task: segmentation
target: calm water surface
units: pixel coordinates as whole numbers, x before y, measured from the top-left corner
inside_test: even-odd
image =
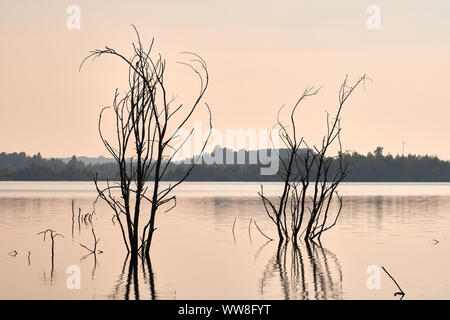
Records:
[[[178,206],[169,213],[159,213],[152,251],[151,269],[144,263],[136,284],[128,279],[126,252],[121,239],[119,226],[112,221],[112,211],[100,202],[92,223],[100,240],[98,247],[104,252],[97,255],[97,260],[79,245],[93,246],[90,223],[72,224],[71,202],[84,213],[91,212],[96,193],[91,182],[0,182],[0,298],[5,299],[230,299],[394,299],[395,286],[385,274],[381,274],[381,289],[369,290],[365,284],[370,275],[365,272],[370,265],[385,266],[406,293],[405,299],[450,299],[450,237],[450,184],[342,184],[339,191],[344,197],[344,207],[338,225],[322,237],[322,247],[301,246],[297,251],[288,246],[279,248],[275,241],[269,243],[253,226],[248,234],[249,219],[254,219],[266,234],[275,237],[275,229],[267,217],[256,193],[259,189],[258,183],[185,183],[177,192]],[[66,270],[69,265],[78,265],[81,269],[81,290],[69,290],[66,285],[67,275]],[[65,237],[55,239],[55,254],[53,270],[51,260],[51,244],[35,234],[47,228],[54,229]],[[276,196],[280,189],[280,184],[267,184],[265,188],[266,193]],[[19,253],[14,257],[7,254],[13,249]],[[231,230],[236,217],[234,237]]]

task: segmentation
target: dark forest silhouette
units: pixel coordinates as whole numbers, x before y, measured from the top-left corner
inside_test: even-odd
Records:
[[[388,154],[384,156],[382,147],[378,147],[375,151],[364,155],[356,152],[344,154],[344,159],[349,162],[349,172],[344,181],[349,182],[450,182],[450,162],[441,160],[436,156],[410,154],[405,156]],[[31,156],[24,153],[4,153],[0,154],[0,180],[25,181],[91,181],[97,172],[100,180],[118,180],[119,171],[113,162],[96,164],[92,163],[87,164],[79,160],[75,156],[68,162],[55,158],[47,159],[38,154]],[[269,176],[260,175],[260,165],[216,165],[197,164],[186,181],[282,181],[277,175]],[[169,181],[177,180],[187,169],[189,165],[175,164],[170,164],[164,180]]]

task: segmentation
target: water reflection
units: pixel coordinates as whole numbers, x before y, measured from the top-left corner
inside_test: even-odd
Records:
[[[273,280],[279,282],[284,300],[335,299],[342,299],[342,269],[335,254],[328,250],[317,244],[303,244],[299,246],[284,243],[278,245],[276,252],[267,264],[260,280],[260,295],[264,296],[268,283]],[[267,245],[267,242],[257,253]]]
[[[258,231],[252,221],[250,242],[248,230],[250,220],[256,221],[262,231],[273,238],[276,234],[255,192],[260,185],[222,184],[187,184],[188,191],[183,191],[176,207],[170,215],[161,215],[151,263],[139,259],[136,265],[130,265],[130,257],[125,258],[126,253],[117,227],[111,219],[110,208],[99,206],[93,221],[96,233],[101,239],[102,254],[90,255],[80,261],[87,253],[80,243],[92,248],[91,224],[85,216],[92,206],[95,191],[82,193],[51,192],[47,190],[68,190],[68,184],[42,183],[33,186],[38,192],[28,192],[29,182],[20,184],[26,191],[13,193],[0,191],[0,299],[90,299],[94,298],[127,299],[347,299],[392,299],[397,286],[383,273],[384,284],[380,290],[368,290],[365,284],[368,276],[367,267],[371,265],[385,265],[406,291],[409,299],[445,299],[449,297],[450,279],[447,275],[450,267],[450,214],[450,185],[411,186],[359,185],[343,187],[344,210],[336,227],[323,241],[327,249],[311,245],[293,249],[291,245],[278,248],[274,241],[268,242]],[[80,265],[82,277],[82,290],[67,290],[67,267],[71,265]],[[54,267],[52,268],[50,241],[43,242],[35,234],[47,228],[52,228],[67,237],[55,239]],[[14,258],[7,254],[15,250],[19,254]],[[92,189],[92,184],[86,182],[83,188]],[[424,277],[423,270],[434,270]]]
[[[96,272],[98,262],[97,261],[97,257],[96,253],[92,252],[89,253],[85,255],[80,258],[80,262],[82,262],[86,260],[88,258],[92,256],[93,258],[93,265],[91,271],[91,279],[93,280],[95,276],[95,270]]]
[[[136,300],[144,299],[157,300],[157,294],[155,288],[155,278],[150,258],[149,257],[133,256],[128,253],[124,260],[124,261],[119,278],[115,284],[113,293],[111,294],[111,298],[115,299]]]

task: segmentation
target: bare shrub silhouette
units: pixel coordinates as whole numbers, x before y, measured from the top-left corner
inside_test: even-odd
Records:
[[[346,76],[340,87],[338,108],[333,118],[327,112],[327,132],[319,146],[308,144],[304,137],[299,136],[295,121],[295,114],[300,105],[305,99],[317,95],[321,89],[306,88],[290,112],[289,124],[284,124],[280,118],[283,107],[278,111],[277,122],[278,134],[284,145],[288,150],[287,156],[279,155],[280,167],[278,174],[283,180],[283,190],[277,203],[265,196],[263,185],[258,193],[261,199],[267,214],[276,226],[280,243],[292,239],[295,245],[303,234],[305,242],[316,239],[320,242],[321,234],[333,227],[337,221],[342,208],[342,199],[336,189],[348,173],[348,164],[344,160],[340,138],[341,132],[341,112],[344,105],[350,96],[358,86],[366,81],[366,76],[362,75],[354,85],[350,85]],[[340,203],[334,217],[330,216],[330,206],[334,198]],[[330,149],[336,143],[339,149],[338,155],[334,157],[329,155]]]
[[[115,213],[115,219],[120,226],[124,243],[131,256],[131,260],[135,260],[138,254],[148,255],[156,227],[155,224],[157,211],[165,204],[170,207],[164,211],[169,211],[176,206],[176,197],[171,192],[187,178],[203,153],[211,132],[211,114],[209,106],[205,103],[209,118],[209,132],[200,153],[179,180],[166,186],[160,184],[173,159],[193,133],[193,129],[189,129],[189,135],[180,143],[176,144],[181,131],[189,126],[189,121],[201,103],[208,85],[209,77],[205,61],[197,54],[185,52],[181,54],[189,58],[189,62],[178,62],[190,69],[199,79],[199,90],[191,105],[179,103],[175,104],[176,97],[169,98],[165,80],[166,60],[160,55],[152,57],[153,39],[148,49],[144,49],[139,33],[133,25],[138,40],[132,43],[133,51],[132,57],[129,58],[109,47],[92,51],[83,61],[80,68],[86,60],[98,58],[105,55],[116,57],[128,67],[128,89],[122,98],[116,89],[112,106],[103,108],[100,113],[98,125],[99,135],[105,147],[115,160],[120,171],[120,181],[116,183],[106,182],[106,186],[100,186],[97,175],[94,180],[98,193],[97,199],[103,199]],[[115,121],[115,141],[113,142],[106,138],[102,129],[102,118],[106,110],[112,110]],[[148,217],[143,217],[141,213],[144,201],[150,205]],[[119,190],[120,196],[113,195],[115,190]]]

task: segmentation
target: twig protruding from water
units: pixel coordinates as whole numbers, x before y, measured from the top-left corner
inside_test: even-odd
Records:
[[[38,235],[43,234],[43,241],[45,242],[47,233],[51,233],[50,234],[52,245],[51,250],[51,280],[53,279],[54,267],[54,238],[56,238],[58,236],[64,237],[63,235],[58,233],[54,230],[50,229],[47,229],[43,231],[36,234]]]
[[[399,292],[395,292],[394,295],[395,296],[399,295],[400,296],[401,296],[400,300],[402,300],[405,295],[404,291],[401,288],[397,282],[389,272],[383,267],[385,266],[382,266],[382,268],[385,272],[392,280],[400,291]]]
[[[100,238],[97,239],[96,235],[95,234],[94,229],[91,229],[93,235],[94,241],[94,247],[95,248],[91,249],[84,245],[80,243],[80,247],[81,246],[89,251],[90,251],[90,253],[95,255],[97,252],[97,245],[100,240]]]
[[[8,255],[13,257],[17,256],[18,252],[15,250],[13,250],[9,252]]]
[[[256,222],[256,220],[253,220],[254,223],[259,232],[270,241],[273,241],[273,239],[268,236],[262,232],[262,231],[259,227]]]

